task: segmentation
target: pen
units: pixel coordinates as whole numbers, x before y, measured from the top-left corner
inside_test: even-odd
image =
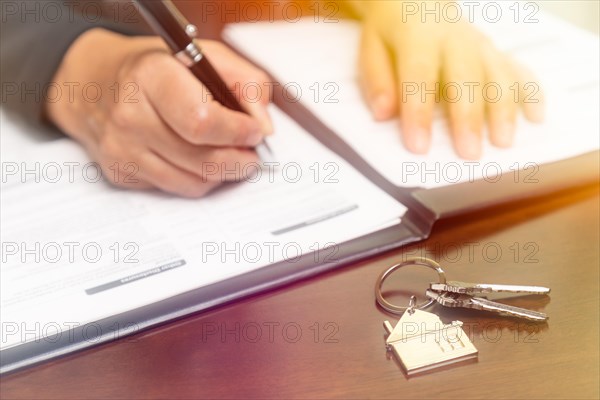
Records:
[[[183,63],[194,75],[200,81],[207,87],[214,99],[224,106],[232,110],[248,114],[230,91],[225,83],[194,41],[197,36],[198,30],[196,26],[190,23],[170,0],[135,0],[139,4],[143,16],[155,32],[160,35],[174,53],[175,57]],[[264,139],[255,149],[260,158],[264,161],[271,158],[272,152]]]

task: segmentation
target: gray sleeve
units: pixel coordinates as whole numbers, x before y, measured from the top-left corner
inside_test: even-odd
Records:
[[[100,27],[126,34],[144,34],[148,32],[139,15],[133,7],[133,3],[120,3],[116,0],[106,1],[87,1],[19,0],[8,2],[1,1],[0,61],[1,99],[1,106],[8,112],[18,114],[30,124],[44,125],[43,110],[45,93],[64,55],[73,41],[84,32],[90,29]]]

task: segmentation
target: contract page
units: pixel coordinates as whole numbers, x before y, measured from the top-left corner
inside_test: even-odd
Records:
[[[283,268],[294,263],[302,254],[314,253],[315,263],[335,262],[339,244],[399,222],[406,208],[370,182],[343,160],[327,149],[276,107],[270,109],[276,133],[268,139],[275,157],[242,182],[229,184],[203,199],[184,199],[160,193],[120,190],[106,182],[116,177],[104,177],[76,143],[68,139],[41,144],[28,143],[21,137],[23,129],[2,115],[2,149],[3,165],[1,199],[2,262],[1,266],[2,348],[58,334],[63,331],[281,261]]]

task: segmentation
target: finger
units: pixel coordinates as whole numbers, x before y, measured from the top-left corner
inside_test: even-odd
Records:
[[[379,34],[372,28],[365,26],[362,31],[362,35],[360,47],[359,71],[361,86],[363,93],[375,119],[380,121],[392,118],[395,114],[398,107],[397,102],[396,81],[389,52]]]
[[[219,146],[240,146],[253,147],[262,141],[261,127],[257,120],[243,113],[232,111],[214,101],[205,86],[200,83],[185,67],[172,57],[161,54],[146,57],[153,58],[145,63],[152,64],[151,68],[144,68],[140,73],[140,86],[149,100],[157,114],[181,137],[192,144],[199,144]]]
[[[139,163],[122,158],[118,159],[113,157],[107,157],[98,151],[92,151],[93,159],[97,160],[101,167],[103,172],[103,176],[108,184],[112,185],[119,188],[131,190],[145,190],[155,188],[155,186],[140,176],[139,169]]]
[[[223,78],[225,82],[231,90],[238,91],[241,104],[250,114],[258,120],[263,129],[262,133],[266,135],[272,134],[273,130],[272,122],[266,107],[269,103],[272,95],[271,90],[272,86],[269,81],[269,76],[262,70],[238,55],[228,47],[218,42],[212,41],[198,41],[201,47],[211,60],[215,60],[214,66],[217,71]]]
[[[525,116],[529,121],[537,123],[543,122],[545,115],[545,96],[541,87],[534,74],[527,68],[517,63],[513,63],[512,65],[517,77],[517,83],[519,87],[519,100]]]
[[[506,61],[503,55],[500,53],[490,44],[483,47],[482,52],[484,62],[487,84],[482,90],[482,94],[486,103],[489,130],[491,143],[498,147],[509,147],[513,144],[518,106],[510,89],[516,80],[512,68]]]
[[[483,125],[485,109],[482,96],[482,82],[484,82],[484,76],[480,53],[476,51],[478,43],[466,43],[456,39],[448,41],[444,50],[443,73],[444,87],[442,91],[447,105],[447,111],[450,124],[450,128],[457,154],[461,157],[467,159],[477,159],[481,157],[482,148],[482,141],[481,136]]]
[[[129,142],[121,136],[117,136],[107,131],[101,141],[93,144],[84,142],[85,149],[90,155],[92,159],[97,161],[102,168],[103,176],[108,183],[117,187],[128,189],[137,189],[141,190],[155,187],[140,177],[139,170],[139,163],[134,160],[129,154],[145,150],[136,147],[136,143]],[[115,128],[120,130],[120,126]]]
[[[192,198],[202,197],[220,184],[217,182],[212,182],[183,170],[166,161],[156,154],[152,152],[145,152],[139,156],[140,173],[140,178],[157,188],[163,191],[180,196]]]
[[[260,169],[258,155],[252,150],[243,148],[194,145],[182,139],[155,115],[148,115],[140,124],[140,130],[146,132],[148,145],[153,151],[166,161],[181,169],[198,176],[205,180],[217,182],[232,181],[239,181],[247,178]]]
[[[172,163],[182,169],[186,171],[201,177],[205,180],[217,182],[224,182],[228,181],[235,182],[244,180],[260,169],[259,159],[255,151],[238,148],[221,148],[206,146],[180,146],[180,144],[172,143],[168,146],[162,147],[159,154]]]
[[[272,135],[274,131],[273,125],[267,106],[262,103],[262,100],[256,101],[246,98],[241,102],[242,107],[261,124],[261,134],[268,136]]]
[[[428,152],[430,145],[431,127],[434,111],[439,99],[439,79],[440,57],[439,48],[431,37],[421,37],[417,38],[409,36],[400,38],[398,61],[398,74],[401,82],[400,95],[400,107],[402,132],[405,145],[412,153],[422,154]]]
[[[140,167],[138,162],[134,162],[132,157],[127,156],[122,147],[122,143],[110,141],[110,146],[106,140],[101,146],[86,147],[91,154],[93,159],[98,161],[102,169],[103,175],[109,184],[125,189],[132,189],[139,190],[152,189],[156,187],[141,177],[139,173]],[[107,146],[119,152],[107,151]]]

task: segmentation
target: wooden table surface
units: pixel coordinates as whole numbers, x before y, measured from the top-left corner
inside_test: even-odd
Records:
[[[200,314],[3,377],[1,378],[1,398],[96,398],[482,398],[599,398],[599,192],[597,186],[440,222],[428,240],[339,270]],[[550,299],[537,296],[513,299],[511,304],[543,310],[551,316],[548,323],[537,325],[480,311],[431,308],[446,322],[459,318],[480,353],[478,361],[407,379],[395,360],[386,354],[382,321],[391,317],[375,305],[373,287],[377,274],[393,263],[413,255],[427,255],[443,264],[449,278],[478,282],[537,284],[552,287]],[[396,274],[386,290],[421,292],[431,273],[412,267]],[[408,293],[393,293],[397,301]]]

